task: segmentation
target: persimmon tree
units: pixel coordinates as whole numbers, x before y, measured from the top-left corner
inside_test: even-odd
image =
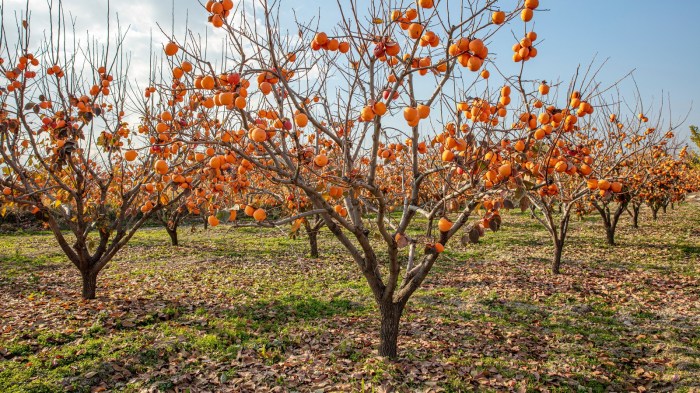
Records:
[[[104,43],[91,36],[85,42],[63,38],[76,36],[70,29],[61,5],[49,2],[51,28],[43,33],[43,39],[33,38],[31,20],[27,17],[28,9],[14,27],[3,17],[0,40],[3,44],[0,62],[4,87],[0,95],[0,141],[2,201],[4,207],[18,207],[30,210],[50,229],[64,253],[81,273],[83,299],[95,298],[97,276],[149,217],[152,212],[169,203],[161,198],[161,193],[166,187],[153,187],[155,158],[146,151],[149,141],[142,138],[150,130],[131,127],[124,113],[129,87],[126,77],[129,63],[123,44],[124,36],[119,30]]]
[[[289,202],[279,213],[287,217],[270,220],[264,207],[254,206],[249,213],[262,225],[298,223],[301,218],[317,216],[352,258],[370,288],[381,313],[379,355],[396,358],[400,319],[410,296],[420,287],[449,241],[460,232],[465,243],[500,223],[499,209],[503,204],[504,189],[516,186],[505,161],[494,151],[502,149],[507,103],[499,103],[497,91],[489,87],[489,40],[502,26],[515,18],[529,23],[539,2],[535,0],[521,2],[509,12],[501,11],[496,1],[465,1],[456,3],[422,0],[403,6],[390,1],[373,1],[365,11],[354,0],[338,6],[342,21],[326,32],[307,21],[296,21],[287,35],[280,2],[235,3],[227,0],[206,2],[210,23],[225,33],[224,55],[217,59],[206,57],[201,43],[192,32],[180,40],[172,36],[164,48],[175,71],[185,63],[193,65],[191,72],[177,72],[174,84],[182,86],[183,100],[173,103],[173,111],[192,111],[197,122],[207,125],[209,133],[179,134],[186,143],[205,145],[234,155],[230,175],[235,179],[258,177],[284,191]],[[520,58],[525,61],[537,56],[534,36]],[[423,235],[407,235],[408,226],[423,226]],[[491,170],[498,173],[490,181],[483,175]],[[478,207],[484,216],[473,217]]]
[[[647,180],[650,173],[644,170],[669,151],[668,141],[674,137],[673,131],[676,127],[671,124],[667,127],[663,124],[662,109],[651,124],[648,117],[641,111],[624,119],[621,112],[621,104],[622,100],[618,98],[614,101],[619,105],[611,105],[601,108],[603,112],[608,112],[609,123],[602,126],[607,134],[606,143],[609,147],[604,154],[598,156],[607,178],[614,179],[623,185],[621,191],[612,193],[594,192],[590,197],[590,203],[600,216],[602,220],[606,235],[606,241],[608,245],[615,245],[615,232],[620,218],[634,199],[639,189],[639,184]],[[633,204],[633,222],[638,212]],[[641,100],[637,100],[637,109],[641,110]]]
[[[698,171],[692,169],[687,151],[687,147],[680,150],[677,156],[672,152],[660,151],[655,154],[655,162],[647,170],[649,175],[645,181],[640,183],[638,194],[638,204],[644,203],[649,206],[652,212],[652,216],[653,220],[657,220],[659,210],[670,203],[682,201],[685,195],[698,190]]]
[[[518,177],[522,179],[522,185],[513,193],[523,209],[530,208],[531,213],[549,232],[553,245],[553,255],[551,269],[554,274],[560,273],[562,255],[568,232],[572,213],[585,214],[587,198],[593,193],[606,201],[623,198],[623,180],[615,170],[629,158],[631,152],[619,151],[619,141],[626,138],[618,128],[610,129],[607,115],[604,109],[611,105],[605,101],[604,93],[611,88],[602,88],[595,78],[599,71],[589,68],[585,72],[576,74],[567,85],[559,83],[554,87],[542,82],[530,88],[521,83],[512,86],[518,97],[524,104],[524,112],[519,114],[517,127],[513,134],[514,143],[512,149]],[[512,88],[508,87],[502,91],[502,97],[510,94]],[[514,50],[525,46],[526,42],[521,41],[514,46]],[[562,98],[567,101],[558,103]]]

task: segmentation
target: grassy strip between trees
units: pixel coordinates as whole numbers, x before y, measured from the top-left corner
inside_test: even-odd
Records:
[[[325,230],[319,238],[320,259],[309,259],[306,239],[292,240],[279,230],[248,228],[181,229],[181,247],[172,247],[163,229],[143,229],[104,271],[98,301],[77,301],[80,278],[47,233],[0,236],[0,392],[187,390],[196,391],[472,391],[697,391],[700,387],[700,316],[698,312],[700,271],[700,205],[687,203],[652,221],[649,209],[642,210],[639,230],[632,229],[627,215],[621,220],[617,246],[606,246],[604,228],[596,216],[574,221],[569,245],[564,251],[563,275],[549,274],[551,247],[546,231],[525,213],[505,212],[502,231],[485,237],[479,245],[450,246],[423,288],[418,290],[401,327],[399,343],[403,356],[396,363],[376,356],[379,321],[367,286],[343,251]]]

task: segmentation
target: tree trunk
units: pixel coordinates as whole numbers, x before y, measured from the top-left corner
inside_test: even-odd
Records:
[[[615,239],[614,241],[615,234],[615,230],[612,226],[606,225],[605,228],[606,232],[607,244],[613,246],[615,245]]]
[[[656,208],[652,208],[652,216],[654,221],[656,221],[658,217],[658,212],[659,208],[658,207]]]
[[[318,245],[318,241],[317,239],[318,235],[318,231],[310,228],[308,228],[307,233],[309,240],[310,252],[310,256],[313,258],[318,258],[319,256]]]
[[[97,274],[88,272],[81,272],[82,280],[82,298],[86,300],[95,299],[96,295],[96,288]]]
[[[166,226],[166,231],[170,237],[172,246],[179,246],[177,227],[171,228],[170,228]]]
[[[666,214],[667,212],[667,204],[663,204],[665,205],[662,205],[663,213]]]
[[[555,241],[554,253],[554,257],[552,265],[552,273],[555,274],[560,274],[561,259],[563,250],[563,245],[564,245],[563,241]]]
[[[403,311],[404,305],[400,303],[394,303],[390,301],[386,304],[380,305],[381,320],[379,355],[393,359],[397,358],[397,345],[400,319]]]
[[[632,212],[634,213],[632,214],[633,226],[635,228],[639,228],[638,223],[638,219],[639,215],[640,207],[633,207]]]

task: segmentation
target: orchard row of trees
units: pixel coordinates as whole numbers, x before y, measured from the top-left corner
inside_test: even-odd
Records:
[[[316,254],[316,233],[324,226],[344,249],[370,287],[381,316],[379,354],[395,358],[400,319],[405,306],[450,242],[475,243],[489,231],[497,231],[502,224],[501,210],[517,208],[528,211],[549,231],[553,246],[552,273],[558,273],[572,215],[599,213],[609,244],[614,244],[618,219],[629,211],[636,227],[641,206],[647,204],[655,212],[698,188],[698,172],[690,170],[688,154],[672,136],[676,126],[665,122],[663,105],[652,115],[639,96],[623,97],[617,83],[607,86],[599,83],[601,69],[579,69],[570,81],[551,83],[525,78],[525,68],[536,59],[540,38],[532,29],[539,1],[525,0],[506,10],[495,0],[465,0],[460,4],[429,0],[419,0],[403,7],[391,0],[373,1],[367,11],[353,1],[338,8],[343,19],[329,31],[321,31],[310,21],[296,21],[291,35],[282,21],[282,3],[207,1],[208,22],[225,33],[224,55],[219,59],[206,58],[204,44],[193,31],[182,37],[165,36],[162,56],[154,55],[147,88],[138,88],[128,79],[129,57],[121,34],[107,42],[71,40],[63,8],[49,2],[53,24],[40,41],[33,38],[31,21],[26,18],[11,26],[2,21],[0,141],[2,208],[28,211],[44,222],[82,276],[82,298],[94,299],[98,274],[148,220],[160,220],[176,245],[178,224],[187,214],[204,215],[211,227],[228,220],[235,226],[289,226],[293,234],[304,229]],[[490,43],[496,35],[516,34],[511,58],[490,56]],[[499,65],[515,61],[520,71],[508,76]],[[407,228],[423,228],[420,235],[409,234]]]

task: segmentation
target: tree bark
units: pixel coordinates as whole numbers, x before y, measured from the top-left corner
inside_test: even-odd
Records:
[[[179,246],[177,227],[177,226],[173,228],[170,228],[166,226],[166,231],[168,234],[171,240],[171,245],[175,246]]]
[[[311,229],[307,229],[307,233],[309,240],[310,252],[310,256],[313,258],[318,258],[319,256],[318,246],[318,242],[317,238],[319,233],[315,230]]]
[[[555,274],[560,274],[561,259],[562,255],[564,243],[562,239],[561,241],[555,241],[554,254],[554,256],[552,266],[552,273]]]
[[[615,230],[612,226],[606,225],[605,227],[607,244],[613,246],[615,245],[615,238],[614,240],[615,234]]]
[[[656,221],[658,217],[658,212],[659,208],[657,206],[656,208],[652,208],[652,216],[654,221]]]
[[[96,295],[96,289],[97,273],[85,272],[81,272],[82,280],[82,298],[86,300],[95,299]]]
[[[662,205],[663,213],[666,214],[667,212],[667,204],[663,204],[665,205]]]
[[[633,223],[633,227],[635,228],[639,228],[638,221],[640,207],[636,206],[633,206],[632,213],[633,211],[632,217]]]
[[[399,325],[404,306],[402,303],[395,303],[392,301],[380,305],[381,322],[380,331],[380,344],[378,352],[380,356],[387,357],[394,360],[397,357]]]

